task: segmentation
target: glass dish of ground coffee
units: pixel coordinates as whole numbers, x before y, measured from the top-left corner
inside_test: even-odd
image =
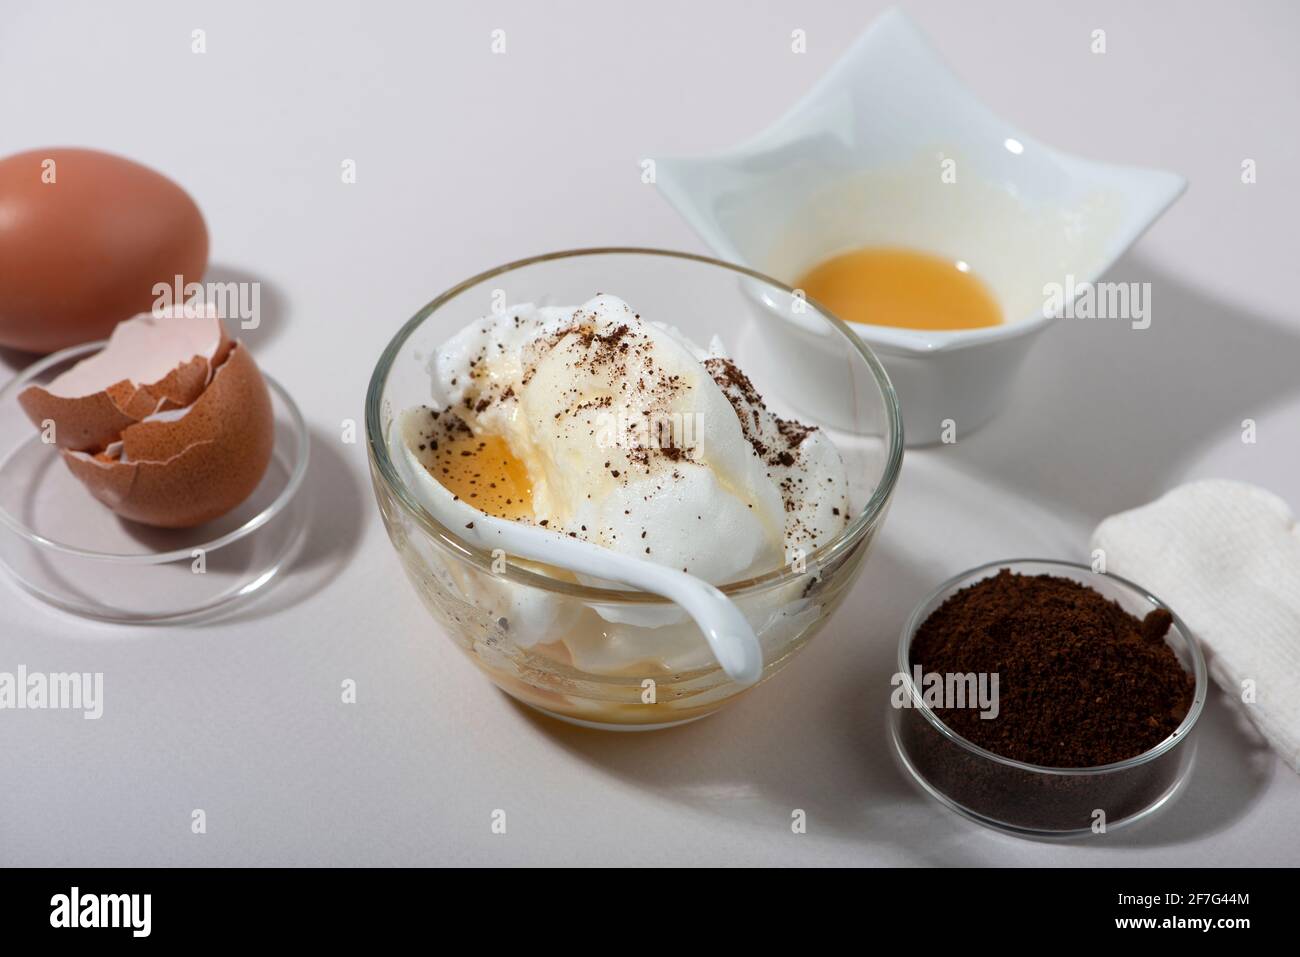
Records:
[[[1194,729],[1207,693],[1207,668],[1195,639],[1172,611],[1138,585],[1073,563],[1023,559],[986,564],[947,581],[916,607],[901,635],[890,722],[894,744],[904,766],[931,796],[978,822],[1015,833],[1061,835],[1099,833],[1148,814],[1175,795],[1191,767],[1195,749]]]

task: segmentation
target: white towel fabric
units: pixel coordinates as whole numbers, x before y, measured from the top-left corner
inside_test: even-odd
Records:
[[[1103,520],[1094,533],[1091,547],[1103,550],[1106,570],[1143,586],[1170,606],[1200,641],[1213,678],[1233,698],[1241,699],[1245,681],[1254,681],[1255,701],[1244,705],[1249,716],[1291,768],[1300,773],[1300,532],[1289,506],[1274,494],[1246,483],[1209,479],[1180,486],[1150,504]]]

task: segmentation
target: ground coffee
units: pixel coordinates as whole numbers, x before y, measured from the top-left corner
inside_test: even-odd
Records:
[[[1032,764],[1066,768],[1091,767],[1128,759],[1150,749],[1171,734],[1190,710],[1195,684],[1163,639],[1173,620],[1165,610],[1155,610],[1140,620],[1090,587],[1064,577],[1020,575],[1005,570],[954,593],[922,623],[911,643],[910,665],[941,674],[998,674],[998,716],[986,720],[976,708],[934,708],[940,719],[962,737],[994,753]]]

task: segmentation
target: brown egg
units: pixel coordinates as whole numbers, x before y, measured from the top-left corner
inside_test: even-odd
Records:
[[[237,341],[228,340],[218,318],[144,315],[119,325],[105,350],[67,371],[44,387],[28,387],[18,398],[31,420],[43,429],[53,422],[53,438],[70,470],[97,499],[124,518],[159,527],[190,527],[217,518],[242,503],[257,487],[270,460],[275,439],[270,393],[250,353]]]
[[[43,353],[106,337],[118,322],[151,309],[157,298],[155,283],[173,287],[179,274],[183,283],[200,282],[207,265],[209,235],[197,205],[180,186],[153,170],[122,157],[88,149],[52,148],[31,151],[0,159],[0,346]]]

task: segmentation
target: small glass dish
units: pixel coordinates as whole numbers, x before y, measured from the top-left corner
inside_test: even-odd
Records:
[[[32,364],[0,390],[0,563],[23,589],[50,605],[84,617],[123,623],[158,623],[208,616],[264,589],[294,557],[307,527],[308,496],[304,487],[310,444],[305,421],[293,400],[279,384],[263,372],[271,397],[276,433],[272,459],[259,486],[245,502],[217,520],[189,529],[158,529],[123,520],[97,501],[66,468],[57,449],[44,443],[16,399],[28,385],[43,384],[104,346],[100,341],[65,349]]]
[[[612,730],[651,730],[709,715],[746,690],[722,673],[697,626],[667,599],[640,591],[578,584],[539,564],[487,552],[438,521],[406,485],[390,452],[391,430],[402,411],[431,400],[428,360],[451,335],[495,310],[512,304],[577,305],[602,292],[618,296],[648,320],[668,323],[699,344],[717,335],[775,413],[787,416],[793,402],[787,355],[780,340],[768,336],[770,318],[751,293],[755,288],[788,295],[790,290],[756,272],[692,254],[633,248],[564,251],[508,264],[463,281],[424,307],[398,331],[377,362],[366,400],[366,427],[374,489],[385,526],[407,574],[436,625],[501,689],[532,707],[571,723]],[[897,400],[880,363],[842,322],[809,306],[807,317],[840,341],[841,372],[851,386],[841,399],[855,427],[852,435],[829,430],[848,468],[851,520],[841,533],[795,562],[749,579],[720,586],[753,625],[764,654],[764,678],[771,676],[814,636],[849,590],[887,511],[903,459],[902,427]]]
[[[993,562],[963,573],[943,583],[915,609],[903,629],[898,652],[898,669],[908,704],[889,709],[892,742],[905,768],[930,795],[967,818],[1003,831],[1030,836],[1070,836],[1094,833],[1099,822],[1109,831],[1143,817],[1167,803],[1177,793],[1192,766],[1196,745],[1194,732],[1206,698],[1208,683],[1206,664],[1195,638],[1171,608],[1173,622],[1165,639],[1186,671],[1194,676],[1195,687],[1189,711],[1171,735],[1148,751],[1120,762],[1088,768],[1055,768],[1024,763],[990,752],[952,731],[921,699],[912,676],[910,654],[912,639],[920,625],[953,593],[1008,568],[1013,573],[1067,577],[1097,591],[1138,618],[1166,605],[1135,583],[1074,563],[1032,559]]]

